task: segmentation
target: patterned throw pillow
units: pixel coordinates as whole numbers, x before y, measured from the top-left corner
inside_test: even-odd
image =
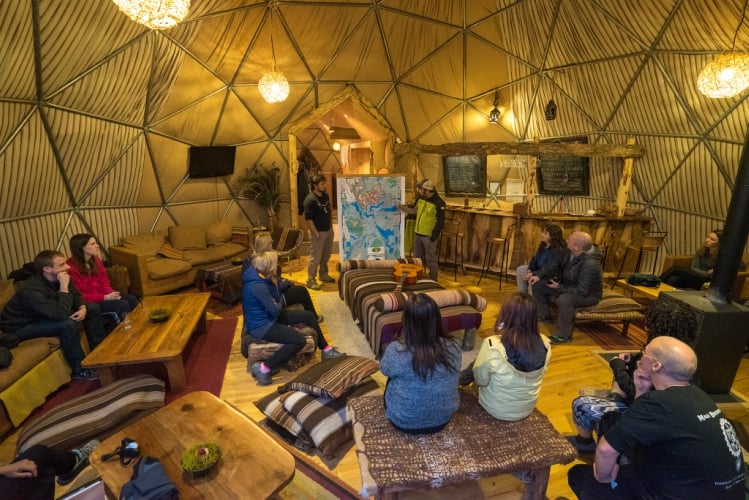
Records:
[[[379,362],[358,356],[341,356],[341,357],[325,360],[311,367],[291,381],[279,387],[278,392],[300,391],[315,396],[323,396],[331,398],[338,398],[350,388],[357,385],[379,369]]]
[[[164,242],[158,250],[158,254],[163,256],[167,258],[178,259],[182,259],[184,256],[184,252],[175,248],[168,242]]]
[[[487,304],[486,298],[465,290],[436,290],[434,291],[420,292],[432,298],[440,308],[451,306],[462,305],[472,306],[479,311],[485,311]],[[394,292],[381,294],[373,305],[381,312],[389,312],[401,310],[405,309],[406,300],[410,294]]]

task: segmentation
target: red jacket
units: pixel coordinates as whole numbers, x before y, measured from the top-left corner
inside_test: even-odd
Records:
[[[111,293],[113,290],[109,281],[106,270],[100,258],[95,256],[94,258],[97,268],[97,272],[92,274],[83,274],[73,258],[68,258],[67,263],[70,267],[69,273],[72,281],[81,294],[86,303],[94,303],[103,301],[105,295]]]

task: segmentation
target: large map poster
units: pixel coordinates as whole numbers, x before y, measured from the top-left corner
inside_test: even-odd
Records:
[[[337,183],[340,261],[347,260],[388,259],[401,258],[404,253],[404,214],[398,210],[398,205],[405,197],[405,176],[376,176],[337,176]]]

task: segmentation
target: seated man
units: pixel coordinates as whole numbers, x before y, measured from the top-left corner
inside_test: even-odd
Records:
[[[571,488],[580,499],[623,498],[651,498],[668,499],[703,498],[744,499],[744,466],[740,444],[734,428],[709,396],[690,382],[697,368],[697,356],[688,345],[672,337],[661,336],[654,339],[644,348],[635,374],[636,398],[626,414],[622,415],[600,440],[597,447],[594,465],[575,465],[568,471],[568,481]],[[617,463],[624,450],[633,463],[621,466]],[[654,389],[641,394],[643,386],[638,380],[650,381]]]
[[[91,350],[96,347],[106,336],[101,312],[97,304],[86,305],[80,292],[75,288],[68,273],[69,267],[63,254],[56,251],[46,250],[41,252],[35,257],[36,275],[28,279],[13,297],[8,302],[0,315],[0,331],[16,334],[20,341],[41,337],[59,336],[63,355],[72,369],[72,379],[96,379],[98,375],[95,370],[81,368],[81,362],[84,357],[79,335],[79,323],[83,322]]]
[[[571,254],[571,258],[563,266],[560,279],[540,280],[532,285],[533,295],[538,305],[539,320],[543,322],[551,322],[549,306],[552,297],[558,297],[557,304],[559,311],[555,332],[551,337],[551,344],[563,344],[571,341],[574,324],[575,308],[592,306],[597,304],[602,296],[602,271],[600,254],[593,245],[591,237],[588,233],[576,231],[567,238],[567,247]]]

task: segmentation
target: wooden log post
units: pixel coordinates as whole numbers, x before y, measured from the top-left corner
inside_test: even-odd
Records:
[[[618,218],[624,215],[629,192],[632,182],[632,174],[634,159],[633,157],[626,157],[624,159],[618,186],[616,198],[617,214]],[[635,143],[635,139],[631,137],[627,139],[627,145],[632,147]]]

